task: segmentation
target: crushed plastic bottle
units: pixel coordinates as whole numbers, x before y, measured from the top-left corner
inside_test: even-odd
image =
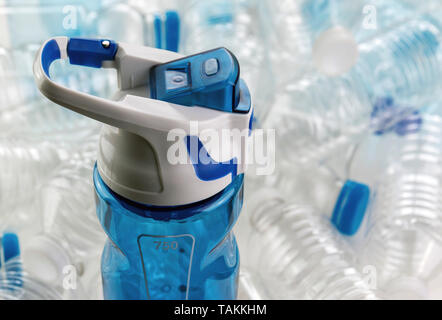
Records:
[[[5,138],[0,140],[0,162],[1,166],[0,191],[0,202],[2,210],[6,212],[13,206],[33,196],[38,188],[44,181],[52,170],[67,156],[67,152],[63,148],[58,149],[55,145],[43,142],[39,143],[17,139]]]
[[[369,222],[366,232],[367,241],[363,248],[365,261],[377,267],[380,284],[388,289],[392,281],[399,279],[413,279],[414,287],[421,287],[415,293],[426,292],[430,281],[440,270],[442,243],[442,219],[441,215],[442,203],[442,181],[441,177],[442,151],[442,119],[439,114],[426,113],[423,118],[422,128],[419,132],[398,138],[390,146],[393,157],[378,180],[375,197],[373,201]],[[422,294],[418,297],[426,298],[426,294]]]
[[[359,141],[370,131],[375,132],[381,129],[370,126],[374,108],[379,99],[392,98],[397,109],[408,112],[397,112],[398,117],[393,117],[394,122],[399,122],[414,116],[414,110],[424,106],[430,97],[432,92],[440,87],[441,62],[440,35],[440,27],[437,22],[427,16],[411,20],[370,41],[360,43],[358,47],[359,53],[358,62],[349,72],[337,77],[327,77],[321,74],[313,73],[293,82],[289,82],[280,92],[276,93],[276,100],[265,126],[276,129],[281,152],[280,157],[290,161],[309,161],[312,157],[321,159],[338,146]]]
[[[0,262],[0,299],[5,300],[41,300],[45,299],[52,300],[56,300],[62,298],[55,290],[32,278],[23,268],[20,249],[19,239],[16,233],[10,232],[5,232],[0,238]]]
[[[97,269],[100,254],[105,241],[105,235],[101,232],[101,227],[95,214],[95,206],[93,194],[93,184],[89,177],[92,173],[93,163],[95,156],[95,143],[89,143],[56,170],[55,174],[41,187],[38,203],[39,207],[38,212],[42,217],[43,223],[42,231],[27,241],[24,246],[23,257],[30,273],[33,277],[57,290],[65,298],[81,299],[83,294],[97,294],[90,288],[93,280],[91,276]],[[70,274],[73,278],[66,278],[66,274]],[[84,276],[88,277],[86,282]]]
[[[260,248],[252,253],[249,262],[261,276],[270,294],[272,299],[377,299],[377,294],[364,279],[363,275],[352,266],[353,259],[349,250],[330,226],[330,222],[318,215],[312,207],[286,204],[283,199],[273,192],[264,189],[255,196],[262,201],[256,202],[251,211],[252,215],[250,217],[254,232],[251,237],[249,247]]]

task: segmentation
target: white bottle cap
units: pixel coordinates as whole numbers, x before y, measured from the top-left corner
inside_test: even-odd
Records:
[[[348,71],[356,64],[359,54],[358,49],[358,45],[352,33],[343,27],[337,26],[323,32],[316,40],[313,47],[313,62],[316,68],[321,72],[329,76],[338,76]]]
[[[61,286],[63,277],[63,270],[66,266],[73,265],[71,259],[65,249],[54,239],[46,235],[40,235],[35,237],[25,246],[23,254],[23,259],[26,270],[30,273],[32,277],[50,285]]]

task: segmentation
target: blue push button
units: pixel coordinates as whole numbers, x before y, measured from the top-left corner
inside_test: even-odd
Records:
[[[213,75],[217,73],[219,68],[218,61],[218,60],[214,58],[210,58],[204,62],[204,70],[206,75],[209,76]]]

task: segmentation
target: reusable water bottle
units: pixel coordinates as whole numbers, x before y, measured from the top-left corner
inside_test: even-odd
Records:
[[[240,78],[238,61],[227,49],[220,48],[187,57],[168,51],[105,40],[93,40],[58,37],[46,41],[39,51],[34,64],[34,73],[37,85],[44,95],[58,104],[107,124],[103,127],[99,144],[99,153],[94,175],[98,219],[109,237],[102,256],[102,275],[105,299],[232,299],[236,298],[239,256],[235,238],[231,232],[242,207],[245,143],[249,134],[253,109],[246,84]],[[119,90],[111,100],[71,90],[52,81],[49,75],[49,65],[58,58],[69,58],[70,63],[96,67],[112,67],[118,70]],[[215,137],[227,132],[240,132],[240,139],[222,139],[221,144]]]

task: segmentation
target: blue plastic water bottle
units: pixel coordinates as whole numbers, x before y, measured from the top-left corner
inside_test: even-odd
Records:
[[[223,47],[187,57],[174,52],[113,42],[109,40],[93,40],[58,37],[46,41],[39,51],[34,66],[34,75],[40,91],[54,102],[104,123],[99,145],[99,154],[94,173],[98,217],[109,238],[102,255],[102,274],[105,299],[236,299],[239,258],[237,244],[231,230],[237,219],[242,206],[246,143],[249,133],[253,110],[247,85],[239,77],[239,65],[234,55]],[[109,67],[118,69],[119,89],[112,100],[97,97],[61,86],[50,79],[49,68],[52,61],[61,58],[69,58],[70,63],[94,67]],[[226,132],[233,133],[229,139],[216,140]]]

